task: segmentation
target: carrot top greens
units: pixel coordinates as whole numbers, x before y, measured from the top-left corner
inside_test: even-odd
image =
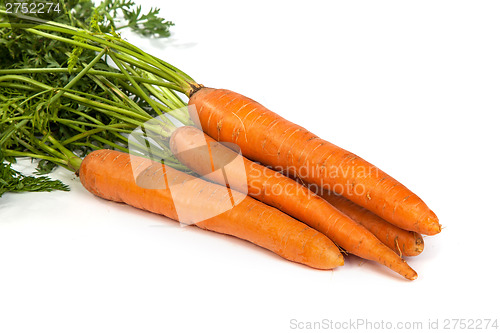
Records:
[[[11,168],[10,164],[3,163],[3,159],[0,154],[0,197],[7,192],[42,192],[40,191],[48,192],[56,190],[69,191],[69,187],[58,180],[53,180],[45,176],[27,176]]]
[[[122,39],[117,30],[127,27],[144,36],[168,37],[173,23],[159,17],[159,9],[152,9],[146,14],[141,14],[141,7],[128,0],[105,0],[97,7],[89,0],[73,0],[64,2],[61,12],[46,18],[32,17],[21,14],[12,15],[0,6],[0,116],[0,148],[6,161],[14,162],[16,157],[29,157],[39,160],[37,169],[39,173],[48,173],[58,165],[77,172],[83,157],[93,150],[107,148],[129,152],[128,135],[137,135],[134,129],[141,126],[155,145],[147,147],[149,157],[182,170],[186,170],[170,153],[165,139],[175,128],[173,118],[183,124],[192,124],[186,110],[179,110],[186,105],[177,92],[185,94],[198,85],[187,74]],[[152,125],[149,121],[160,116],[162,121]]]

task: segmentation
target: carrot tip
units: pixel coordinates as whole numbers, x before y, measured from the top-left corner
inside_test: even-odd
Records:
[[[337,267],[344,266],[344,259],[343,255],[339,253],[338,255],[334,257],[332,256],[328,266],[324,269],[333,269]]]
[[[442,228],[442,225],[438,223],[437,223],[435,224],[431,227],[431,229],[429,235],[435,235],[441,232]]]
[[[344,258],[342,254],[339,254],[338,260],[337,263],[338,261],[338,266],[344,266]]]
[[[424,243],[423,239],[421,235],[417,233],[414,233],[415,240],[414,253],[410,254],[414,256],[419,254],[423,252],[424,248]]]
[[[408,270],[404,276],[407,279],[412,281],[418,278],[418,275],[416,271],[414,270],[409,266],[407,266]]]
[[[439,220],[437,216],[433,213],[427,220],[427,222],[429,226],[429,231],[428,235],[434,235],[440,233],[442,229],[442,225],[439,222]]]
[[[420,230],[422,234],[433,236],[431,235],[435,235],[441,232],[442,228],[442,225],[436,220],[429,220],[431,219],[427,220],[427,225],[425,228],[425,230]]]

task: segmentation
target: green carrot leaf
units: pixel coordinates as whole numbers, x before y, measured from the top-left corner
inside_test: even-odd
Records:
[[[4,163],[2,154],[0,150],[0,197],[7,192],[49,192],[57,190],[64,191],[68,191],[70,190],[69,186],[63,183],[59,180],[53,180],[46,176],[27,176],[13,169],[11,163]]]

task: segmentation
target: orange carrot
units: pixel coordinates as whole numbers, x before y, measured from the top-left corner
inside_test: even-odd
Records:
[[[227,188],[199,179],[156,162],[139,157],[133,156],[139,163],[132,165],[130,155],[112,150],[97,150],[86,156],[80,167],[79,176],[84,187],[92,193],[102,198],[118,202],[123,202],[131,206],[166,216],[175,220],[179,220],[178,209],[189,213],[182,222],[187,223],[195,222],[208,211],[213,213],[214,217],[195,223],[198,227],[244,239],[270,250],[286,259],[320,269],[330,269],[343,265],[343,256],[333,242],[317,231],[273,208],[237,192],[229,196]],[[226,205],[229,199],[241,195],[240,202],[231,209],[221,213],[218,207]],[[176,199],[174,204],[171,187],[165,184],[171,179],[175,179],[175,186],[182,187],[176,189]],[[165,178],[168,171],[169,177]]]
[[[177,129],[170,138],[170,148],[174,155],[185,165],[202,176],[222,185],[230,184],[231,188],[244,192],[257,199],[271,206],[275,207],[321,232],[347,251],[369,260],[377,261],[409,279],[415,279],[417,275],[404,260],[386,246],[365,228],[349,218],[320,197],[295,181],[277,172],[244,158],[194,127],[185,126]]]
[[[199,126],[209,135],[219,141],[235,143],[240,147],[244,156],[268,166],[296,175],[305,181],[343,195],[359,205],[368,209],[393,224],[405,229],[429,235],[440,233],[441,227],[436,216],[419,197],[387,174],[361,158],[316,136],[305,129],[281,117],[249,98],[228,90],[207,88],[203,87],[191,94],[189,104],[195,107],[196,111],[190,110],[193,119],[199,119]]]
[[[408,256],[417,256],[424,250],[424,242],[422,236],[416,232],[404,230],[387,222],[378,216],[343,197],[331,192],[319,190],[317,193],[332,205],[355,221],[361,224],[371,232],[386,245],[399,255]]]

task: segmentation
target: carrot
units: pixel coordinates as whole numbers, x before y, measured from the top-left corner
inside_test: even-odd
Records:
[[[210,212],[216,216],[196,223],[201,228],[238,237],[270,250],[284,258],[319,269],[330,269],[343,265],[343,256],[333,242],[317,231],[273,208],[237,192],[229,196],[227,188],[197,178],[150,160],[134,156],[137,162],[132,170],[131,155],[111,150],[99,150],[91,153],[85,157],[79,170],[79,176],[84,187],[92,193],[102,198],[118,202],[123,202],[131,206],[166,216],[172,219],[179,220],[178,210],[190,212],[182,222],[189,223],[196,222],[204,213]],[[167,171],[177,185],[182,187],[176,190],[176,200],[174,204],[171,188],[165,184]],[[230,198],[240,202],[231,209],[223,212],[218,208],[230,203]],[[234,197],[240,194],[241,198]]]
[[[404,230],[387,222],[378,216],[343,197],[331,192],[320,190],[316,193],[332,205],[355,221],[361,224],[371,232],[387,246],[400,255],[407,256],[417,256],[424,250],[424,242],[422,236],[416,232]]]
[[[173,154],[185,165],[202,176],[222,185],[229,185],[233,189],[243,192],[271,206],[275,207],[326,235],[337,244],[349,252],[369,260],[377,261],[409,279],[415,279],[417,275],[404,260],[386,246],[365,228],[349,218],[320,197],[295,181],[277,172],[244,158],[194,127],[185,126],[177,129],[170,138],[170,148]]]
[[[189,104],[196,107],[189,109],[193,119],[199,119],[198,125],[209,135],[219,141],[236,143],[240,148],[244,156],[274,168],[296,175],[305,181],[343,195],[360,206],[364,207],[391,223],[405,229],[429,235],[440,233],[441,227],[436,216],[419,197],[394,179],[368,162],[353,154],[320,138],[303,128],[281,117],[249,98],[228,90],[201,87],[190,95]]]

